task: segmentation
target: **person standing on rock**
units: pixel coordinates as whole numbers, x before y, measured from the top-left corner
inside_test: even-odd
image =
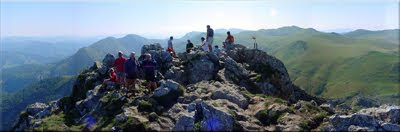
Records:
[[[223,45],[225,49],[226,47],[231,45],[234,44],[234,38],[231,34],[229,30],[227,33],[227,38],[226,38],[224,43],[223,41]]]
[[[137,68],[139,65],[138,61],[135,58],[135,52],[131,52],[130,57],[129,59],[125,61],[124,66],[124,72],[126,76],[126,86],[128,91],[132,90],[134,94],[135,87],[137,76],[138,69]]]
[[[173,40],[173,36],[170,36],[170,39],[168,41],[168,45],[167,52],[171,54],[174,58],[177,58],[174,50],[172,40]]]
[[[115,60],[113,65],[116,69],[116,74],[118,78],[119,81],[118,82],[119,84],[124,85],[125,85],[124,82],[125,82],[124,69],[124,64],[126,60],[125,56],[124,58],[123,55],[122,51],[119,51],[118,54],[119,57]]]
[[[145,56],[145,60],[143,61],[141,66],[142,66],[145,75],[145,79],[147,82],[147,87],[150,91],[154,91],[155,88],[157,88],[156,77],[155,78],[156,62],[153,60],[152,59],[151,54],[146,53]]]
[[[201,46],[203,50],[204,51],[209,52],[209,47],[208,43],[205,39],[204,37],[201,37],[202,46]]]
[[[209,50],[211,53],[212,51],[212,46],[213,42],[214,38],[213,40],[214,32],[214,30],[209,26],[211,25],[207,25],[207,29],[206,38],[208,44]]]
[[[190,52],[193,48],[194,47],[193,43],[189,40],[187,40],[186,48],[186,52],[189,53],[190,53]]]

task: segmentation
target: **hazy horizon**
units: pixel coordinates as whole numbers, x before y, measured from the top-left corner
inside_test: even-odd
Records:
[[[144,37],[148,39],[168,39],[170,35],[164,35],[144,34],[130,33],[126,33],[124,34],[114,34],[94,35],[82,36],[74,35],[57,35],[55,36],[51,35],[41,36],[28,36],[24,35],[14,36],[0,36],[0,38],[4,39],[5,38],[38,38],[45,39],[50,38],[54,39],[59,38],[71,39],[84,38],[99,38],[112,37],[119,38],[132,34],[138,35]],[[342,28],[334,29],[320,30],[313,28],[317,31],[329,33],[329,32],[342,33],[346,33],[351,32],[357,30],[361,30],[359,29],[354,29]],[[280,27],[276,28],[271,28],[267,29],[265,28],[253,30],[236,28],[229,28],[227,29],[223,28],[213,29],[216,30],[222,30],[237,29],[245,31],[250,31],[265,30],[282,28],[283,27]],[[179,39],[188,33],[193,32],[206,32],[204,31],[190,31],[185,33],[176,35],[172,34],[172,36]],[[400,29],[400,28],[393,28],[391,29],[384,29],[374,30],[362,29],[364,30],[373,31],[392,30]],[[284,27],[297,26],[295,25],[289,25],[287,26],[282,26]],[[299,27],[304,29],[308,28],[312,28],[313,27]]]
[[[331,0],[315,0],[298,2],[292,1],[282,1],[252,0],[248,1],[240,0],[220,0],[214,1],[184,0],[162,1],[153,0],[143,1],[131,1],[119,0],[115,1],[107,0],[93,1],[81,0],[57,0],[53,1],[45,0],[1,0],[1,37],[26,36],[46,37],[49,36],[70,36],[83,37],[125,35],[128,34],[135,34],[143,36],[147,38],[165,38],[172,35],[180,37],[191,31],[205,31],[205,26],[209,24],[214,29],[224,29],[235,28],[247,30],[272,29],[294,25],[303,28],[313,28],[319,31],[333,32],[344,32],[358,29],[375,30],[398,29],[399,18],[398,7],[399,1],[395,0],[371,0],[363,1],[359,0],[343,1],[340,2]]]

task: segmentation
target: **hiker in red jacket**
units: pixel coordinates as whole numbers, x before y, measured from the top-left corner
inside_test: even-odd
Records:
[[[112,68],[111,68],[109,72],[109,79],[105,79],[103,82],[103,86],[106,85],[104,86],[111,85],[115,85],[113,84],[117,83],[118,79],[116,74]]]
[[[116,74],[119,81],[117,82],[122,85],[126,84],[123,82],[125,82],[124,69],[124,64],[126,60],[127,59],[123,57],[123,55],[122,51],[119,51],[118,54],[119,57],[114,61],[114,65],[113,65],[116,69]]]

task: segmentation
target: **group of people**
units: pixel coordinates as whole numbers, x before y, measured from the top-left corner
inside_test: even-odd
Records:
[[[156,62],[152,58],[151,54],[146,53],[144,61],[140,63],[135,59],[135,52],[131,52],[129,57],[127,60],[123,55],[123,54],[120,50],[118,53],[118,58],[114,62],[113,67],[116,69],[111,68],[109,72],[109,79],[104,80],[104,85],[119,84],[126,87],[128,91],[132,91],[135,89],[135,85],[139,76],[139,70],[143,70],[145,79],[147,83],[146,87],[151,91],[157,88],[156,77]],[[217,45],[214,46],[214,48],[212,47],[214,39],[214,30],[207,24],[207,29],[206,38],[201,37],[201,48],[203,51],[216,53],[216,55],[220,55],[221,51]],[[168,41],[168,43],[166,51],[171,54],[172,57],[177,58],[175,51],[173,47],[173,36],[171,36]],[[222,43],[224,48],[230,45],[234,44],[234,38],[228,30],[227,36],[224,42]],[[189,40],[187,40],[186,51],[188,54],[192,51],[194,47],[193,43]]]
[[[138,77],[139,77],[139,70],[143,70],[144,73],[144,77],[147,82],[147,83],[146,87],[151,91],[153,91],[156,87],[157,89],[156,76],[155,78],[156,72],[155,73],[156,67],[156,62],[152,59],[151,54],[146,53],[145,55],[144,53],[145,59],[140,63],[138,62],[135,57],[135,52],[131,52],[129,57],[127,60],[123,55],[123,54],[120,50],[118,53],[118,57],[114,62],[113,66],[115,69],[115,71],[112,67],[109,72],[109,79],[104,80],[104,84],[107,85],[119,84],[126,87],[128,91],[132,91],[135,89],[135,85]]]
[[[199,38],[201,39],[201,49],[204,51],[208,52],[212,52],[218,55],[222,52],[221,51],[218,46],[219,45],[215,45],[213,50],[213,48],[214,34],[214,30],[209,26],[211,25],[207,25],[207,30],[205,39],[204,37]],[[229,30],[227,33],[227,36],[224,42],[222,42],[224,48],[230,45],[234,44],[234,39],[233,34],[232,36]],[[175,49],[174,51],[172,40],[173,42],[173,37],[172,35],[168,41],[168,45],[167,52],[169,52],[172,56],[176,58],[176,56]],[[190,41],[192,40],[187,40],[186,48],[186,52],[189,53],[193,50],[194,46],[194,44]]]

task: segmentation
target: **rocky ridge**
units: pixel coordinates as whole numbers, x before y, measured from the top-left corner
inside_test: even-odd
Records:
[[[312,130],[338,131],[375,130],[395,131],[399,129],[400,110],[398,106],[385,105],[380,107],[365,109],[351,115],[341,115],[327,102],[323,99],[309,95],[291,82],[289,75],[283,63],[279,60],[262,51],[254,49],[249,49],[241,45],[232,45],[220,56],[199,50],[189,53],[178,53],[179,59],[173,58],[158,44],[143,45],[141,54],[150,53],[158,64],[158,71],[157,78],[159,86],[152,94],[144,88],[144,81],[139,79],[135,95],[132,95],[119,86],[101,86],[102,81],[107,77],[106,73],[111,66],[115,58],[112,54],[107,54],[102,62],[95,62],[93,66],[79,74],[74,86],[72,94],[59,100],[53,101],[48,104],[36,103],[28,107],[20,116],[12,130],[82,130],[127,131],[131,130],[142,131],[154,130],[159,131],[216,131],[220,130],[227,131],[241,130],[250,131],[289,131]],[[138,58],[140,62],[143,57]]]

